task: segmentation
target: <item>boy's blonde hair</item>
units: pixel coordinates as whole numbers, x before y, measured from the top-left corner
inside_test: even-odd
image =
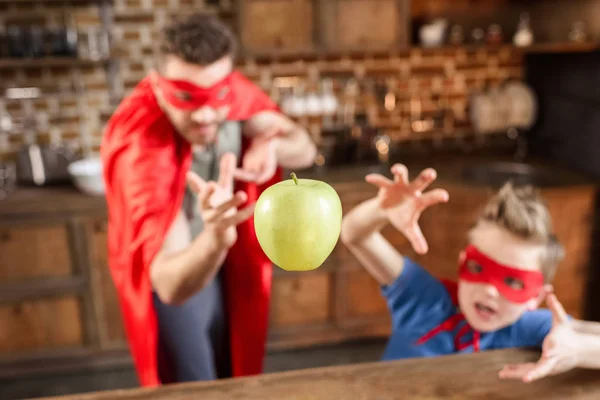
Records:
[[[481,222],[493,223],[505,229],[509,232],[523,239],[544,245],[545,249],[540,260],[541,270],[546,282],[550,282],[554,277],[558,265],[565,256],[563,247],[559,242],[553,232],[551,216],[544,201],[537,190],[530,186],[514,187],[512,182],[508,182],[491,198],[485,206],[477,221],[477,225]],[[473,228],[468,234],[472,235]]]

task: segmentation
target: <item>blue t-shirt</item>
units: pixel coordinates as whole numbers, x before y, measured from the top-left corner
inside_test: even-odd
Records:
[[[443,283],[409,258],[405,258],[403,271],[393,284],[382,287],[382,293],[386,300],[392,316],[392,332],[382,359],[389,360],[414,357],[427,357],[458,353],[473,353],[473,345],[459,351],[455,349],[454,341],[457,333],[467,323],[463,320],[452,330],[440,332],[420,345],[416,343],[421,337],[457,313],[458,309]],[[480,351],[513,347],[541,347],[544,339],[552,327],[552,313],[545,308],[524,313],[521,318],[512,325],[496,331],[481,333],[479,342]],[[471,341],[473,336],[470,329],[461,341]]]

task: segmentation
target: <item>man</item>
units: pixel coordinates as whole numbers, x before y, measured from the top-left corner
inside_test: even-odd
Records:
[[[235,41],[227,27],[211,16],[197,14],[168,26],[162,35],[156,67],[120,105],[108,124],[101,148],[109,213],[108,244],[110,269],[118,292],[131,350],[142,386],[154,386],[162,383],[201,380],[261,373],[266,334],[271,273],[271,264],[260,249],[252,223],[253,203],[264,189],[279,180],[280,168],[298,169],[310,166],[317,151],[306,131],[278,112],[278,108],[262,91],[233,69]],[[238,181],[234,195],[234,178]]]

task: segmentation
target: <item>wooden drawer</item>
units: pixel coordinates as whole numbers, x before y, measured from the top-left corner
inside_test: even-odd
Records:
[[[398,0],[331,0],[320,2],[320,17],[321,39],[327,48],[336,49],[362,49],[366,48],[383,49],[393,48],[408,43],[408,34],[406,12],[409,8],[408,1]]]
[[[253,51],[292,50],[305,50],[313,47],[313,0],[241,0],[241,15],[240,19],[242,43],[245,49]]]
[[[275,274],[272,285],[270,320],[270,324],[273,329],[311,325],[328,322],[331,318],[331,299],[332,273],[317,271],[312,272]]]
[[[68,234],[66,225],[41,225],[16,226],[8,228],[0,228],[0,283],[7,283],[47,277],[61,277],[68,276],[73,273]]]
[[[13,355],[18,352],[27,352],[49,350],[61,348],[83,347],[84,339],[83,325],[81,319],[82,312],[80,302],[77,297],[59,297],[28,301],[17,304],[0,304],[0,353]]]

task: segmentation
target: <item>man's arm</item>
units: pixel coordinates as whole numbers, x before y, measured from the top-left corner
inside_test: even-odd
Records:
[[[287,169],[305,168],[311,166],[314,162],[317,151],[316,147],[308,132],[302,127],[283,114],[272,111],[264,111],[257,114],[245,122],[244,129],[244,134],[250,137],[259,138],[263,136],[273,136],[276,156],[278,165]]]
[[[222,264],[227,252],[219,248],[210,233],[205,231],[201,232],[195,240],[191,240],[189,223],[181,210],[176,217],[166,236],[162,247],[150,266],[150,278],[154,289],[161,300],[164,304],[179,305],[196,292],[204,287],[211,281]]]
[[[231,193],[236,162],[236,157],[232,154],[224,154],[221,160],[219,182],[206,182],[191,171],[187,176],[190,189],[198,195],[198,207],[204,223],[202,232],[192,241],[190,236],[189,225],[182,211],[178,214],[168,232],[159,253],[153,260],[150,267],[150,279],[155,290],[162,301],[168,304],[180,304],[207,285],[213,278],[224,260],[228,251],[237,239],[236,226],[250,217],[254,211],[254,203],[238,211],[238,208],[248,199],[245,192]]]

